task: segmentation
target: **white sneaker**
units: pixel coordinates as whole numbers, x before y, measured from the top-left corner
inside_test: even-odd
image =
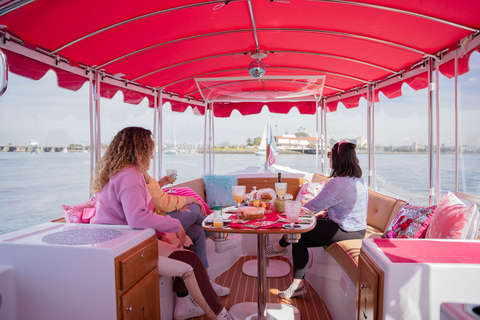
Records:
[[[286,247],[279,251],[276,251],[275,247],[272,245],[268,245],[270,246],[266,246],[266,257],[271,258],[269,257],[281,256],[285,255],[287,253],[287,249]]]
[[[235,234],[235,235],[227,237],[228,238],[224,241],[220,242],[215,242],[215,249],[216,253],[222,253],[231,249],[233,249],[239,246],[241,242],[242,238],[242,234]]]
[[[212,286],[217,295],[218,296],[220,297],[229,295],[230,291],[231,290],[227,287],[224,287],[214,282],[214,281],[211,277],[210,279],[210,283]]]
[[[306,283],[299,286],[297,286],[292,283],[285,291],[279,291],[277,295],[278,295],[279,298],[288,299],[298,296],[306,294],[308,292]]]
[[[235,317],[229,312],[224,308],[223,308],[221,312],[212,320],[240,320],[239,318]]]
[[[193,299],[190,295],[186,295],[188,296],[182,298],[176,297],[176,302],[174,312],[174,320],[183,320],[204,315],[205,313],[197,303]]]

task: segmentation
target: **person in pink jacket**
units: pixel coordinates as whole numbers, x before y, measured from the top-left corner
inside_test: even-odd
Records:
[[[174,312],[174,320],[181,320],[205,314],[209,317],[218,320],[222,319],[237,320],[221,304],[210,282],[206,271],[198,255],[188,250],[180,249],[184,244],[186,237],[185,231],[179,221],[168,216],[157,215],[154,211],[152,199],[145,182],[144,175],[149,168],[154,149],[154,144],[151,131],[140,127],[129,127],[120,131],[113,139],[102,158],[97,163],[91,189],[97,193],[96,213],[89,223],[105,224],[128,225],[133,228],[151,228],[164,233],[170,232],[176,233],[181,243],[177,247],[163,241],[158,241],[159,257],[158,267],[160,274],[181,278],[182,281],[175,281],[174,289],[177,293],[177,300]],[[193,197],[186,197],[185,204],[194,203]]]

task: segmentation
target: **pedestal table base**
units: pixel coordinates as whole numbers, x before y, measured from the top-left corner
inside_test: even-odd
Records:
[[[266,268],[266,277],[270,278],[274,278],[287,276],[290,272],[290,266],[287,262],[279,260],[274,260],[270,259]],[[258,277],[258,267],[257,260],[253,259],[248,261],[244,263],[242,267],[242,271],[245,275],[253,277]]]
[[[266,320],[300,320],[301,318],[300,311],[296,307],[289,305],[285,304],[271,303],[266,303],[267,315]],[[236,317],[240,319],[257,320],[258,304],[254,302],[245,302],[234,305],[230,308],[229,312]]]

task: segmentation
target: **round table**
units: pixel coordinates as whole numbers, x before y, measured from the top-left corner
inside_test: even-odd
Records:
[[[210,231],[215,241],[223,241],[226,237],[228,233],[234,233],[257,234],[257,249],[258,291],[258,303],[246,302],[236,304],[229,310],[233,315],[243,319],[258,319],[262,320],[267,319],[291,319],[300,320],[300,313],[298,309],[290,305],[274,303],[266,303],[266,256],[265,252],[266,244],[266,239],[269,234],[281,234],[285,235],[285,239],[289,242],[295,243],[300,239],[301,233],[307,232],[311,230],[315,227],[316,221],[315,216],[311,219],[309,224],[302,224],[301,228],[293,229],[287,229],[280,227],[256,228],[235,228],[227,226],[220,228],[216,228],[209,224],[205,224],[205,221],[214,216],[205,218],[202,226],[206,230]]]

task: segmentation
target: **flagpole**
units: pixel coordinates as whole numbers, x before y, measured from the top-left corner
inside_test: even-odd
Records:
[[[269,157],[270,147],[268,138],[269,136],[269,128],[270,122],[269,124],[269,119],[267,119],[267,126],[266,143],[266,151],[265,172],[268,172],[269,164]]]

